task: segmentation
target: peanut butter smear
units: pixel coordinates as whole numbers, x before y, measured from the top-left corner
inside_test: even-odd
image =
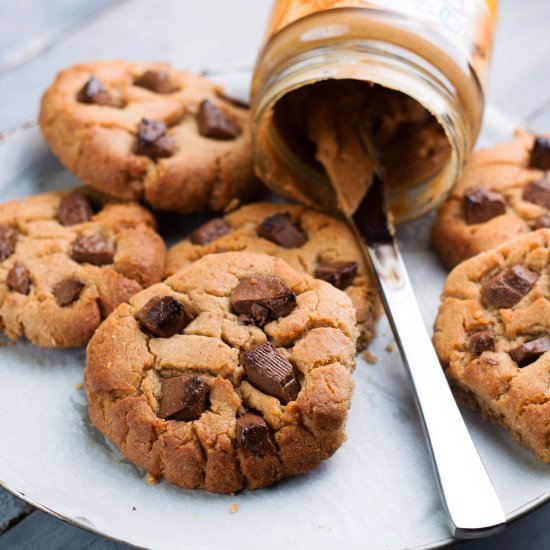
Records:
[[[403,93],[364,82],[352,80],[326,80],[304,87],[285,96],[276,107],[276,120],[282,134],[288,137],[292,134],[293,149],[315,170],[322,172],[327,176],[336,192],[339,210],[350,216],[356,209],[372,182],[375,168],[390,191],[398,187],[411,187],[437,174],[445,165],[451,154],[450,145],[442,127],[431,113],[416,101]]]

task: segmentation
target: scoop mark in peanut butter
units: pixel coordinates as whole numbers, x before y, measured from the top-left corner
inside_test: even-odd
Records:
[[[207,382],[202,377],[196,376],[191,377],[179,376],[162,380],[158,417],[168,420],[191,421],[199,419],[208,406],[209,387]]]
[[[474,224],[483,223],[506,212],[506,201],[501,193],[491,190],[483,186],[472,186],[464,191],[464,211],[467,224]]]
[[[509,308],[515,305],[529,292],[540,276],[539,274],[520,265],[515,265],[507,268],[483,285],[481,291],[486,300],[499,308]]]
[[[147,70],[134,81],[135,85],[160,94],[168,94],[177,91],[179,88],[171,79],[170,75],[167,71],[157,70]]]
[[[243,363],[248,379],[252,385],[261,391],[278,399],[285,405],[296,399],[300,390],[298,383],[295,377],[292,365],[285,357],[281,355],[271,343],[267,342],[254,346],[243,354]]]
[[[237,418],[237,439],[238,443],[241,448],[254,454],[263,455],[271,454],[275,452],[275,448],[271,440],[268,426],[264,419],[260,416],[250,412],[248,412]]]
[[[193,319],[192,315],[184,304],[170,296],[155,296],[148,301],[136,314],[136,318],[147,331],[151,332],[155,336],[167,338],[180,333]]]
[[[233,291],[230,298],[231,305],[243,323],[252,323],[262,327],[272,320],[289,315],[296,306],[296,295],[284,283],[281,279],[275,276],[258,275],[243,277]]]
[[[152,158],[164,158],[172,156],[175,151],[175,142],[173,137],[166,134],[167,130],[167,126],[164,122],[151,120],[144,117],[139,125],[135,150],[136,155],[143,155]]]

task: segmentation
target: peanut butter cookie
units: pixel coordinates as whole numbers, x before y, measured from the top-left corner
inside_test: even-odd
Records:
[[[439,211],[432,230],[432,242],[435,250],[450,269],[465,259],[496,246],[510,239],[533,230],[550,226],[550,138],[542,136],[534,137],[518,130],[515,141],[475,152],[467,165],[461,178]]]
[[[162,279],[166,254],[164,242],[155,231],[155,222],[150,213],[136,203],[103,205],[96,209],[82,190],[77,189],[69,192],[52,192],[0,205],[0,328],[12,339],[25,337],[38,346],[50,348],[71,348],[85,345],[103,319],[120,304],[142,289]]]
[[[539,460],[550,464],[550,352],[550,289],[550,279],[548,269],[550,261],[550,230],[542,229],[512,240],[464,262],[451,272],[443,290],[442,301],[435,324],[434,345],[448,377],[459,399],[472,408],[480,410],[483,416],[508,428],[517,441],[535,453]]]
[[[344,426],[353,388],[351,375],[355,359],[355,314],[349,297],[329,283],[300,274],[279,258],[242,251],[207,255],[170,278],[135,295],[128,304],[122,304],[102,324],[88,345],[85,384],[92,422],[119,447],[124,456],[151,474],[183,487],[224,493],[267,486],[289,475],[308,472],[330,457],[345,440]]]
[[[121,200],[146,200],[157,209],[185,212],[196,212],[208,209],[221,210],[233,199],[249,199],[262,188],[253,175],[248,105],[225,95],[223,89],[201,76],[175,70],[167,64],[147,64],[112,61],[83,64],[62,70],[43,96],[40,115],[40,125],[45,139],[62,164],[86,184],[108,195]]]
[[[263,202],[245,206],[221,218],[212,220],[192,233],[190,238],[178,243],[169,250],[167,262],[167,274],[171,275],[204,255],[221,251],[245,250],[250,252],[265,253],[282,258],[296,269],[331,283],[348,294],[355,308],[359,332],[358,349],[363,350],[375,334],[375,323],[381,312],[381,308],[376,288],[365,263],[359,246],[350,228],[342,221],[295,204],[279,204]]]

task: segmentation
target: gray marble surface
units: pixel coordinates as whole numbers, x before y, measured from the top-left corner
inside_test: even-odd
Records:
[[[0,0],[0,135],[35,116],[42,91],[60,68],[79,61],[116,57],[140,60],[167,60],[181,67],[192,68],[243,67],[252,66],[270,8],[271,0],[177,0],[47,0]],[[498,107],[523,119],[535,130],[541,131],[550,129],[550,3],[537,0],[502,0],[489,90],[489,101]],[[42,512],[36,511],[5,491],[0,490],[0,550],[17,548],[26,549],[98,549],[124,548],[119,544],[70,526]],[[494,537],[465,545],[472,550],[536,550],[550,548],[550,504],[509,526],[506,531]]]

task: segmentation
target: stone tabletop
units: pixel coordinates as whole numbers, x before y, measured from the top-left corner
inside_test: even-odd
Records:
[[[60,68],[77,62],[94,59],[164,60],[189,69],[236,69],[252,67],[263,34],[271,0],[133,0],[0,0],[0,140],[13,129],[36,116],[41,93]],[[550,130],[550,3],[537,0],[500,0],[500,11],[489,90],[489,102],[524,121],[535,131]],[[121,549],[125,546],[66,524],[42,512],[35,510],[7,492],[0,489],[0,549]],[[509,526],[505,532],[491,538],[466,545],[470,550],[535,550],[550,548],[550,503],[535,512]]]

